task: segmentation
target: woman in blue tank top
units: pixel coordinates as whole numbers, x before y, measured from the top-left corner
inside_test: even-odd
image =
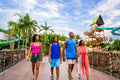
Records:
[[[59,67],[61,62],[62,64],[61,53],[61,46],[58,42],[58,38],[59,37],[55,36],[53,38],[53,42],[54,43],[50,44],[49,55],[49,62],[51,66],[51,77],[49,77],[53,80],[54,79],[54,75],[53,73],[54,71],[53,72],[55,66],[56,68],[56,70],[57,80],[59,80]]]

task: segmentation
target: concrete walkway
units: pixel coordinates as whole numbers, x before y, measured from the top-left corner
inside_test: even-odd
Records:
[[[24,60],[22,61],[11,68],[5,72],[1,74],[0,75],[0,80],[32,80],[32,76],[31,63],[26,61],[27,60]],[[50,64],[48,62],[48,58],[46,57],[44,57],[42,63],[41,61],[40,69],[39,73],[38,80],[50,80]],[[111,76],[96,70],[92,69],[91,70],[90,80],[120,80]],[[66,61],[65,63],[63,62],[60,67],[60,80],[68,80],[68,72],[67,74],[68,70]],[[74,79],[72,80],[78,80],[77,76],[78,76],[76,72],[76,71],[75,67],[74,70],[72,74]],[[83,75],[81,80],[86,80],[85,75],[84,77]]]

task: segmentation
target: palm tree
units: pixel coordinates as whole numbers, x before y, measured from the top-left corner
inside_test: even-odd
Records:
[[[47,22],[45,20],[45,26],[41,25],[40,27],[42,28],[41,31],[44,30],[45,31],[45,35],[44,48],[44,54],[45,56],[45,51],[46,39],[47,31],[55,32],[51,29],[49,29],[53,26],[47,26]]]
[[[35,20],[31,20],[30,16],[28,15],[30,14],[26,14],[24,17],[18,13],[14,14],[17,15],[20,17],[19,21],[19,25],[22,29],[23,38],[23,42],[22,49],[24,46],[24,38],[26,33],[26,36],[25,47],[27,50],[27,44],[28,32],[30,33],[30,39],[32,35],[32,34],[36,32],[38,30],[36,29],[40,27],[37,26],[37,21]],[[31,43],[31,40],[30,41]]]
[[[22,49],[24,48],[25,38],[24,40],[25,36],[25,29],[22,29],[22,33],[21,31],[22,34],[21,35],[23,40]]]
[[[80,35],[75,35],[75,37],[77,42],[76,42],[78,45],[78,40],[81,39]]]
[[[28,31],[30,35],[30,44],[32,42],[31,38],[33,35],[34,34],[38,31],[37,30],[40,30],[40,28],[37,24],[37,21],[35,20],[31,20],[31,25],[28,30]],[[41,31],[39,31],[39,32],[40,32]]]
[[[19,16],[18,25],[21,30],[21,34],[23,37],[23,42],[22,49],[24,46],[24,39],[25,31],[24,22],[24,18],[21,14],[17,13],[13,15],[17,16],[15,15]]]
[[[12,27],[11,29],[11,31],[12,29],[11,34],[19,34],[18,45],[18,49],[20,49],[20,35],[21,29],[18,24],[19,23],[17,23],[13,21],[9,21],[8,24],[9,28]]]
[[[24,25],[26,32],[26,45],[25,43],[26,47],[27,50],[27,40],[29,30],[31,32],[33,32],[31,31],[36,32],[38,27],[37,25],[37,21],[35,20],[31,20],[30,16],[28,15],[30,14],[26,14],[26,16],[24,16]]]

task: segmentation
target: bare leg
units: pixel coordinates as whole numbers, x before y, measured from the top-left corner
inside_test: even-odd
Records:
[[[59,80],[59,67],[56,67],[56,70],[57,80]]]
[[[51,67],[51,76],[53,76],[54,75],[53,70],[54,72],[54,67]]]
[[[34,76],[35,64],[36,63],[32,62],[32,70],[33,76]]]
[[[79,80],[81,80],[81,75],[79,74],[78,76]]]
[[[87,80],[89,80],[89,76],[87,76]]]
[[[37,80],[37,79],[39,72],[40,61],[37,61],[36,64],[36,73],[35,80]]]
[[[72,64],[68,64],[68,68],[69,80],[72,80],[71,74],[72,68]]]
[[[73,71],[74,65],[75,64],[70,64],[72,65],[71,69],[71,73]]]

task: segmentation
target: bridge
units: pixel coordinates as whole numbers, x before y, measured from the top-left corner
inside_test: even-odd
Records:
[[[12,62],[14,63],[11,67],[9,63],[8,65],[10,66],[8,68],[6,63],[6,69],[4,68],[3,70],[5,71],[1,71],[0,76],[0,80],[32,80],[32,72],[31,68],[32,70],[31,62],[27,62],[25,58],[24,60],[25,53],[24,55],[22,55],[22,51],[20,55],[19,53],[19,57],[16,57],[17,63],[16,62],[16,61],[12,59],[13,60]],[[38,80],[50,80],[50,65],[48,61],[48,57],[46,56],[44,56],[43,60],[40,65],[39,69],[39,73]],[[90,80],[119,80],[119,78],[117,78],[102,72],[96,69],[92,68],[91,67],[90,74]],[[67,62],[63,62],[60,66],[60,80],[68,80],[68,71],[67,71],[68,69]],[[73,80],[79,80],[78,77],[77,73],[76,72],[76,66],[75,66],[72,74],[73,78]],[[85,75],[82,75],[81,80],[86,80],[86,79]],[[6,54],[4,51],[4,55],[7,55],[7,51]],[[16,54],[16,51],[13,53],[11,54]],[[12,52],[8,51],[10,52],[9,54]]]

